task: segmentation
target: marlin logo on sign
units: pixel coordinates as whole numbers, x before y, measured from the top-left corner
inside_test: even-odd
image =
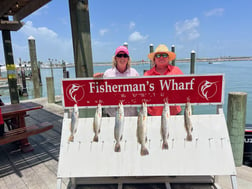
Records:
[[[68,86],[67,89],[68,92],[67,93],[68,98],[69,98],[76,103],[84,98],[85,92],[82,86],[78,84],[72,84]]]
[[[210,82],[206,80],[202,82],[201,82],[199,86],[198,91],[201,97],[206,98],[204,99],[208,100],[213,97],[216,93],[217,91],[217,87],[216,82]]]

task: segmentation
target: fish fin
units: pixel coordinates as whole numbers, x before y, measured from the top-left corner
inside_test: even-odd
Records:
[[[93,139],[94,142],[98,142],[99,141],[98,136],[99,135],[95,135]]]
[[[123,135],[121,135],[120,140],[121,141],[123,137]]]
[[[141,156],[148,155],[149,155],[149,151],[148,150],[145,146],[141,146],[141,154],[140,152]]]
[[[69,142],[73,142],[74,140],[74,135],[71,134],[68,140]]]
[[[121,150],[120,143],[116,143],[115,146],[115,147],[114,151],[117,152],[121,152]]]
[[[168,142],[167,141],[163,141],[162,148],[163,149],[168,149]]]
[[[187,141],[192,141],[192,136],[193,135],[189,134],[187,136]]]

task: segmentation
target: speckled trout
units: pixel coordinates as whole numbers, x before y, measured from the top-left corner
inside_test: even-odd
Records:
[[[190,102],[187,102],[185,107],[184,114],[184,124],[187,134],[187,138],[185,138],[189,141],[192,141],[192,132],[193,128],[191,120],[192,111]]]
[[[143,102],[142,107],[138,115],[137,128],[137,140],[140,145],[141,143],[141,149],[140,153],[142,156],[150,154],[146,146],[147,138],[147,104]]]
[[[94,142],[98,142],[99,139],[98,136],[100,132],[102,119],[102,108],[101,104],[98,104],[96,110],[93,123],[93,129],[95,136],[94,134],[93,140]]]
[[[170,111],[169,104],[166,102],[165,102],[162,113],[161,118],[161,136],[163,141],[162,145],[162,149],[168,149],[168,142],[167,140],[169,136],[169,125]]]
[[[73,109],[72,110],[71,117],[70,132],[71,132],[70,136],[68,140],[69,142],[73,142],[74,140],[74,136],[77,131],[79,116],[79,112],[77,104],[75,104]]]
[[[114,137],[116,141],[115,147],[114,151],[116,152],[120,152],[121,150],[120,141],[121,141],[123,136],[124,122],[124,107],[122,103],[119,103],[118,108],[116,113],[115,122],[114,133]]]

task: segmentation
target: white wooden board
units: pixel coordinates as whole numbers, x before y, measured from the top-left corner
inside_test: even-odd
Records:
[[[185,141],[186,133],[184,126],[184,116],[171,116],[170,136],[168,140],[169,146],[169,150],[162,150],[161,145],[162,145],[160,131],[161,116],[156,116],[148,117],[148,145],[149,155],[145,156],[140,156],[140,146],[137,142],[136,134],[137,122],[137,117],[125,117],[124,135],[121,142],[122,152],[114,152],[114,147],[115,143],[114,136],[114,126],[115,118],[102,118],[101,132],[99,135],[99,143],[92,142],[94,134],[93,131],[93,118],[80,118],[78,130],[75,136],[75,141],[69,143],[68,139],[70,135],[70,119],[64,118],[63,122],[61,144],[58,171],[58,178],[73,177],[112,177],[116,176],[120,177],[129,176],[168,176],[227,175],[236,175],[235,167],[229,138],[225,118],[223,114],[213,114],[209,115],[192,115],[193,131],[193,142]]]

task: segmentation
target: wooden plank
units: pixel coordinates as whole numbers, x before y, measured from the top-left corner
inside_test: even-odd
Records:
[[[15,31],[19,30],[24,24],[24,22],[18,21],[0,21],[0,30],[4,30]]]
[[[29,137],[29,136],[38,134],[46,131],[52,128],[54,126],[47,122],[43,122],[45,123],[41,123],[39,126],[35,125],[23,128],[20,128],[12,130],[4,134],[4,136],[0,137],[0,145],[6,144],[11,142],[23,139]]]
[[[25,18],[27,16],[31,14],[38,9],[46,4],[52,0],[33,0],[31,1],[30,1],[23,7],[21,11],[18,12],[12,17],[16,20],[21,20]]]
[[[14,4],[18,1],[16,0],[1,0],[0,3],[0,8],[1,6],[0,13],[0,17],[6,13],[8,13],[9,9],[14,5],[16,5]]]

